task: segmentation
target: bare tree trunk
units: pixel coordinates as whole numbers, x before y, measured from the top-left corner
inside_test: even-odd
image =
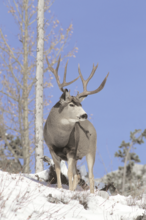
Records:
[[[37,58],[36,77],[36,102],[35,129],[35,144],[36,162],[36,172],[39,172],[43,170],[43,160],[41,159],[43,156],[43,70],[43,66],[44,46],[44,0],[38,0],[38,8],[37,27],[38,32],[37,41]]]
[[[23,77],[23,120],[24,130],[23,147],[24,165],[23,172],[25,173],[29,173],[30,171],[29,164],[30,166],[30,156],[29,135],[29,130],[28,113],[28,0],[24,0],[25,16],[25,27],[24,32],[25,30],[23,43],[24,55],[24,60]]]

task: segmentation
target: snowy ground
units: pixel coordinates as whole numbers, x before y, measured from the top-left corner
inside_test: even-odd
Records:
[[[24,176],[23,174],[12,174],[5,172],[0,171],[0,220],[37,220],[35,219],[43,220],[60,220],[64,219],[71,220],[75,219],[92,220],[134,220],[138,216],[146,214],[144,208],[146,208],[146,194],[139,200],[134,201],[133,197],[126,197],[118,195],[116,196],[110,196],[105,192],[100,191],[96,191],[95,194],[90,194],[89,191],[78,191],[72,192],[67,189],[57,189],[51,185],[47,185],[37,181]],[[47,171],[43,171],[39,176],[41,175],[44,180],[47,173]],[[36,175],[31,175],[32,179]]]

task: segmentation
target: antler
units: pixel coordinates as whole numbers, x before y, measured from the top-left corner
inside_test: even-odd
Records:
[[[65,67],[64,76],[62,85],[59,80],[58,73],[59,66],[60,64],[61,57],[60,55],[58,60],[56,69],[53,68],[49,62],[47,56],[46,59],[47,63],[50,71],[54,74],[55,77],[60,90],[63,92],[64,92],[64,91],[63,87],[67,86],[71,84],[77,80],[80,76],[79,76],[75,79],[70,82],[68,82],[67,84],[66,79],[67,68],[68,60]]]
[[[89,81],[93,76],[98,66],[98,63],[95,67],[93,63],[93,68],[91,73],[87,80],[84,80],[82,75],[81,72],[79,64],[78,66],[78,70],[80,77],[82,81],[84,91],[83,92],[79,94],[78,92],[77,97],[78,98],[92,94],[98,93],[98,92],[102,90],[106,82],[107,78],[109,74],[109,72],[99,87],[95,90],[91,91],[87,91],[87,85]]]

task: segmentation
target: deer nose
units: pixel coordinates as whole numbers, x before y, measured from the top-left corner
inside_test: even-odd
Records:
[[[88,115],[86,114],[84,114],[80,116],[80,118],[85,119],[89,118],[88,117]]]

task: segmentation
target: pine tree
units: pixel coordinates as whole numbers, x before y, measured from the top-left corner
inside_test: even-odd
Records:
[[[106,178],[106,182],[107,184],[112,183],[116,188],[119,194],[120,193],[125,194],[127,195],[129,191],[135,190],[133,189],[137,187],[136,186],[135,183],[139,181],[142,185],[143,179],[142,181],[144,173],[146,173],[146,171],[144,168],[141,172],[141,175],[137,175],[134,171],[133,169],[135,163],[139,163],[140,161],[139,157],[136,153],[131,151],[133,148],[133,150],[137,148],[134,147],[134,145],[144,143],[143,139],[146,138],[146,128],[142,133],[140,129],[138,130],[134,129],[136,130],[134,132],[130,132],[130,142],[126,143],[125,141],[122,141],[121,145],[119,147],[120,149],[115,153],[115,157],[117,157],[121,158],[121,162],[125,163],[124,164],[124,167],[119,167],[118,172],[113,172],[109,174],[107,174]],[[141,132],[141,133],[137,138],[136,136],[136,135]]]
[[[123,178],[122,191],[124,194],[125,186],[126,174],[132,175],[131,174],[131,172],[134,165],[134,163],[131,163],[131,161],[136,162],[140,162],[139,156],[134,153],[132,153],[130,152],[133,147],[134,149],[134,145],[136,144],[140,144],[144,143],[143,138],[144,136],[146,139],[146,128],[143,133],[141,133],[136,139],[136,134],[141,132],[141,129],[137,130],[136,128],[134,132],[130,132],[130,138],[131,142],[130,143],[126,143],[123,141],[121,145],[120,144],[119,148],[123,148],[123,154],[120,150],[118,155],[118,153],[115,154],[115,156],[122,157],[123,159],[124,165]],[[128,168],[127,166],[127,162],[129,161]],[[127,170],[129,171],[127,174]]]
[[[24,158],[23,157],[23,150],[21,141],[19,137],[14,137],[13,135],[9,134],[6,133],[4,137],[1,131],[0,133],[0,144],[1,142],[0,149],[0,169],[11,173],[17,173],[21,172],[23,167],[21,163],[20,164],[20,159]],[[14,156],[15,154],[15,158]]]

